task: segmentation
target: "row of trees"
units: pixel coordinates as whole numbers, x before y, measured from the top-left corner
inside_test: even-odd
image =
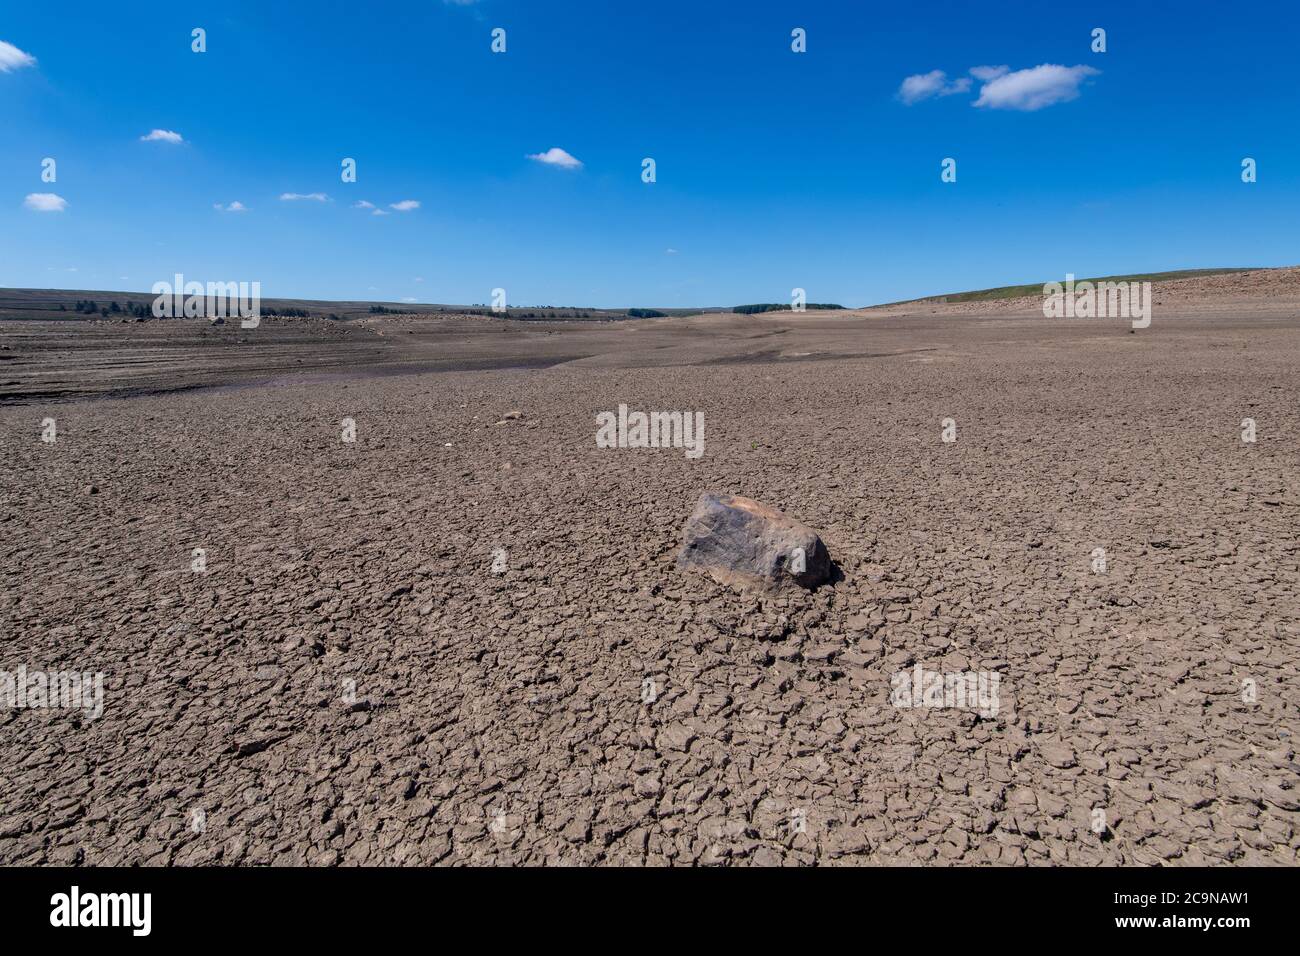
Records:
[[[458,309],[437,308],[433,310],[427,309],[414,310],[388,307],[381,305],[371,305],[368,311],[372,314],[408,314],[413,311],[424,312],[435,312],[439,314],[459,314],[483,316],[503,316],[519,319],[554,319],[565,318],[580,319],[601,318],[601,314],[590,310],[573,307],[508,307],[506,311],[499,312],[480,305]],[[667,313],[653,309],[632,308],[625,313],[631,318],[665,317]]]
[[[592,311],[570,307],[566,309],[545,307],[530,308],[526,311],[514,307],[502,314],[480,306],[479,308],[423,310],[445,313],[491,316],[504,314],[508,317],[523,319],[555,319],[562,318],[585,319],[596,317]],[[114,301],[102,307],[92,300],[78,300],[74,306],[74,312],[90,315],[98,313],[104,317],[122,313],[138,318],[148,318],[152,315],[150,307],[127,301],[124,308]],[[792,305],[788,303],[760,303],[735,306],[732,311],[741,314],[753,314],[774,311],[792,311]],[[279,309],[263,309],[261,314],[269,316],[308,318],[312,313],[300,308],[287,307]],[[631,308],[625,313],[632,318],[666,317],[667,313],[653,309]],[[407,314],[412,310],[374,305],[369,307],[370,314]],[[810,310],[842,310],[845,306],[828,303],[807,303],[806,308]],[[67,311],[66,306],[60,303],[59,311]],[[338,315],[330,314],[331,319],[338,319]]]
[[[151,307],[127,301],[124,308],[116,300],[102,307],[92,300],[78,300],[74,306],[74,311],[81,314],[92,315],[97,313],[104,317],[120,314],[132,316],[136,318],[148,318],[152,316]],[[310,317],[311,313],[306,309],[289,307],[278,309],[261,309],[261,315],[271,316],[305,318]],[[60,304],[59,311],[67,311],[66,305]],[[228,314],[237,314],[233,308]],[[375,306],[370,310],[375,312]],[[338,319],[336,315],[330,317]]]
[[[505,312],[496,312],[489,308],[468,308],[437,311],[455,314],[490,316],[503,316],[508,318],[529,319],[594,318],[592,311],[587,310],[571,309],[567,311],[559,308],[524,309],[516,307],[509,307]]]
[[[742,305],[734,307],[732,311],[741,314],[752,314],[773,311],[792,311],[793,307],[790,303],[763,303],[759,304]],[[811,310],[841,310],[845,307],[838,304],[820,303],[806,303],[805,308]]]
[[[117,314],[124,314],[139,318],[148,318],[151,313],[149,308],[143,305],[137,305],[130,301],[126,301],[125,308],[115,301],[100,307],[94,300],[78,300],[74,306],[74,311],[81,314],[92,315],[97,313],[104,317]],[[59,311],[67,311],[66,307],[62,302],[59,306]]]

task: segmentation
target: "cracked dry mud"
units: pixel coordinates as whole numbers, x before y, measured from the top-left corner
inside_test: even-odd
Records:
[[[41,336],[64,341],[71,326],[21,326],[8,395],[31,402],[1,409],[0,666],[104,672],[104,715],[0,708],[0,862],[70,864],[1297,864],[1296,724],[1300,659],[1300,308],[1164,314],[1138,336],[1119,323],[1004,317],[730,316],[585,327],[409,319],[367,324],[353,365],[330,334],[278,342],[289,368],[327,348],[333,373],[261,382],[237,371],[243,356],[264,373],[254,332],[203,367],[204,383],[239,385],[110,399],[104,382],[164,381],[155,335],[197,336],[193,322],[117,329],[114,348],[130,358],[135,335],[152,339],[114,378],[99,354],[93,390],[78,395],[78,354],[48,360]],[[674,565],[681,525],[706,489],[754,496],[818,530],[844,576],[810,594],[743,595]],[[692,461],[678,449],[597,449],[594,415],[618,407],[704,411],[706,454]],[[933,671],[1001,674],[999,713],[891,705],[891,676],[918,663]],[[553,367],[440,370],[447,354],[505,366],[551,355]],[[57,419],[57,442],[40,442],[42,418]],[[1257,443],[1240,440],[1244,417],[1258,421]],[[939,441],[943,418],[956,420],[957,442]],[[343,418],[356,419],[356,442],[340,441]],[[1093,549],[1106,549],[1106,573],[1092,573]],[[191,571],[193,549],[205,549],[207,572]],[[169,374],[183,382],[197,366],[183,360]]]

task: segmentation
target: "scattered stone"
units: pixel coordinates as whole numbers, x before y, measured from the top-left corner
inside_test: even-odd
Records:
[[[736,587],[757,586],[769,589],[792,584],[807,589],[814,588],[830,576],[831,562],[825,545],[813,530],[769,506],[749,498],[725,494],[707,493],[701,497],[683,530],[683,543],[678,556],[679,566],[704,569],[721,583]]]

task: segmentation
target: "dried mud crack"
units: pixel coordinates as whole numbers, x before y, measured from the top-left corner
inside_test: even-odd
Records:
[[[83,864],[1245,864],[1296,865],[1299,786],[1294,752],[1300,668],[1300,425],[1300,320],[1236,308],[1159,316],[1146,335],[1088,322],[900,316],[716,317],[549,330],[409,319],[336,333],[266,327],[188,367],[201,328],[123,327],[91,349],[67,347],[69,329],[5,328],[7,396],[24,403],[0,409],[0,666],[103,673],[103,712],[0,708],[0,862]],[[812,592],[742,594],[675,566],[681,526],[702,492],[712,488],[752,496],[804,521],[823,537],[842,575]],[[618,407],[702,410],[707,450],[596,448],[595,414]],[[998,711],[899,705],[890,697],[900,673],[1000,674]],[[528,358],[557,360],[545,369],[468,367]],[[319,369],[326,355],[339,375],[299,376],[296,360]],[[1257,421],[1257,442],[1241,441],[1242,419]],[[57,441],[41,442],[43,419],[57,421]],[[748,342],[739,332],[788,331]]]

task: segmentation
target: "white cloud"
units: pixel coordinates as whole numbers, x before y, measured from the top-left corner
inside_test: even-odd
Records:
[[[567,169],[577,169],[583,166],[582,162],[563,149],[555,146],[544,152],[526,155],[528,158],[547,165],[552,165]]]
[[[326,202],[330,199],[326,194],[318,192],[307,194],[302,194],[286,192],[281,194],[279,197],[281,201],[305,201]]]
[[[1058,103],[1073,100],[1079,95],[1079,85],[1086,78],[1101,72],[1091,67],[1080,65],[1072,67],[1050,64],[1044,64],[1031,68],[997,75],[984,84],[974,106],[1025,111],[1033,111]]]
[[[416,283],[422,283],[425,281],[423,277],[416,277],[412,280]]]
[[[32,193],[25,197],[24,204],[26,208],[39,212],[63,212],[67,205],[67,201],[59,195],[51,193]]]
[[[669,248],[665,249],[665,254],[670,255],[676,255],[679,251],[674,248]]]
[[[934,95],[942,88],[946,75],[943,70],[934,70],[929,73],[906,76],[897,93],[904,103],[909,105]]]
[[[353,209],[370,210],[372,216],[387,216],[391,214],[387,209],[380,208],[370,201],[364,200],[359,200],[351,205]],[[402,212],[406,212],[420,207],[420,202],[415,200],[404,200],[397,203],[389,204],[392,209]]]
[[[173,144],[179,144],[184,142],[181,134],[173,131],[155,128],[149,133],[140,137],[140,141],[145,142],[151,142],[155,141]]]
[[[36,65],[36,58],[7,42],[0,40],[0,73],[7,73],[22,68]]]
[[[969,72],[975,79],[986,83],[1004,75],[1009,72],[1009,67],[1005,65],[998,66],[981,66],[973,67]]]
[[[970,78],[962,77],[949,82],[945,71],[936,69],[924,74],[917,74],[906,77],[900,86],[898,96],[907,105],[911,105],[922,100],[937,96],[946,96],[968,91],[970,87]]]
[[[214,204],[214,209],[225,212],[243,213],[247,211],[247,207],[239,201],[234,201],[225,206],[219,202]]]
[[[404,297],[400,300],[405,303],[414,303],[418,301],[415,297]]]

